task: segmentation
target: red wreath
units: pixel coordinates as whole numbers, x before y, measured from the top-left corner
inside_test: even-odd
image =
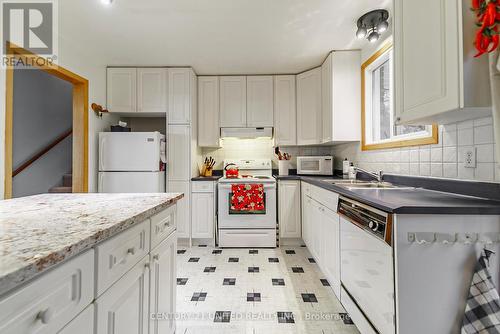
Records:
[[[493,52],[498,48],[499,44],[500,7],[500,0],[472,0],[472,9],[476,14],[477,19],[476,23],[480,29],[476,32],[475,46],[478,52],[474,57],[478,57],[486,53]]]

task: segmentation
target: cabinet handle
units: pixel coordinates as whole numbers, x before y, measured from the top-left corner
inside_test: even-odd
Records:
[[[131,249],[130,247],[127,251],[127,254],[132,255],[136,254],[135,253],[135,249],[133,246]]]
[[[53,313],[50,308],[48,308],[44,310],[39,312],[36,317],[36,319],[41,321],[44,324],[48,324],[52,318],[53,317]]]
[[[158,261],[159,259],[159,254],[153,256],[153,261]]]
[[[147,261],[144,265],[145,268],[148,269],[150,268],[150,263],[148,262]]]

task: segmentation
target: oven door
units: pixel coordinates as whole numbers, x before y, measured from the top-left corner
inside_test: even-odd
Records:
[[[357,226],[342,215],[340,220],[341,268],[341,281],[344,288],[377,331],[386,334],[395,333],[395,313],[394,290],[393,255],[391,246]]]
[[[234,229],[241,228],[276,228],[276,183],[264,183],[264,193],[265,209],[261,212],[252,213],[244,212],[236,212],[231,210],[230,205],[231,183],[219,183],[218,188],[218,224],[219,228],[230,228]]]

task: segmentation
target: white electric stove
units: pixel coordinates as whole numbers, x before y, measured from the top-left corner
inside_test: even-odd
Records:
[[[276,227],[277,223],[276,216],[277,207],[276,182],[272,175],[272,164],[270,159],[255,159],[251,160],[224,160],[224,166],[233,163],[239,168],[239,178],[221,178],[218,183],[218,238],[220,247],[245,247],[249,248],[258,247],[276,247]],[[231,188],[232,184],[256,184],[263,184],[265,197],[264,196],[265,208],[264,212],[251,213],[247,212],[235,212],[230,210],[231,196],[232,195]]]

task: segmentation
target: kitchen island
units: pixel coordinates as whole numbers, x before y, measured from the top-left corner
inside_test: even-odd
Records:
[[[176,204],[184,194],[173,193],[169,194],[68,194],[40,195],[0,201],[0,332],[5,333],[37,332],[42,333],[65,333],[63,327],[71,333],[76,326],[83,334],[96,323],[97,333],[104,332],[104,328],[114,327],[116,332],[128,333],[120,329],[137,324],[147,329],[150,325],[160,331],[159,326],[167,326],[166,333],[175,327],[172,321],[150,322],[148,311],[173,312],[175,296]],[[163,301],[169,304],[160,310],[156,296],[160,294],[171,299]]]

